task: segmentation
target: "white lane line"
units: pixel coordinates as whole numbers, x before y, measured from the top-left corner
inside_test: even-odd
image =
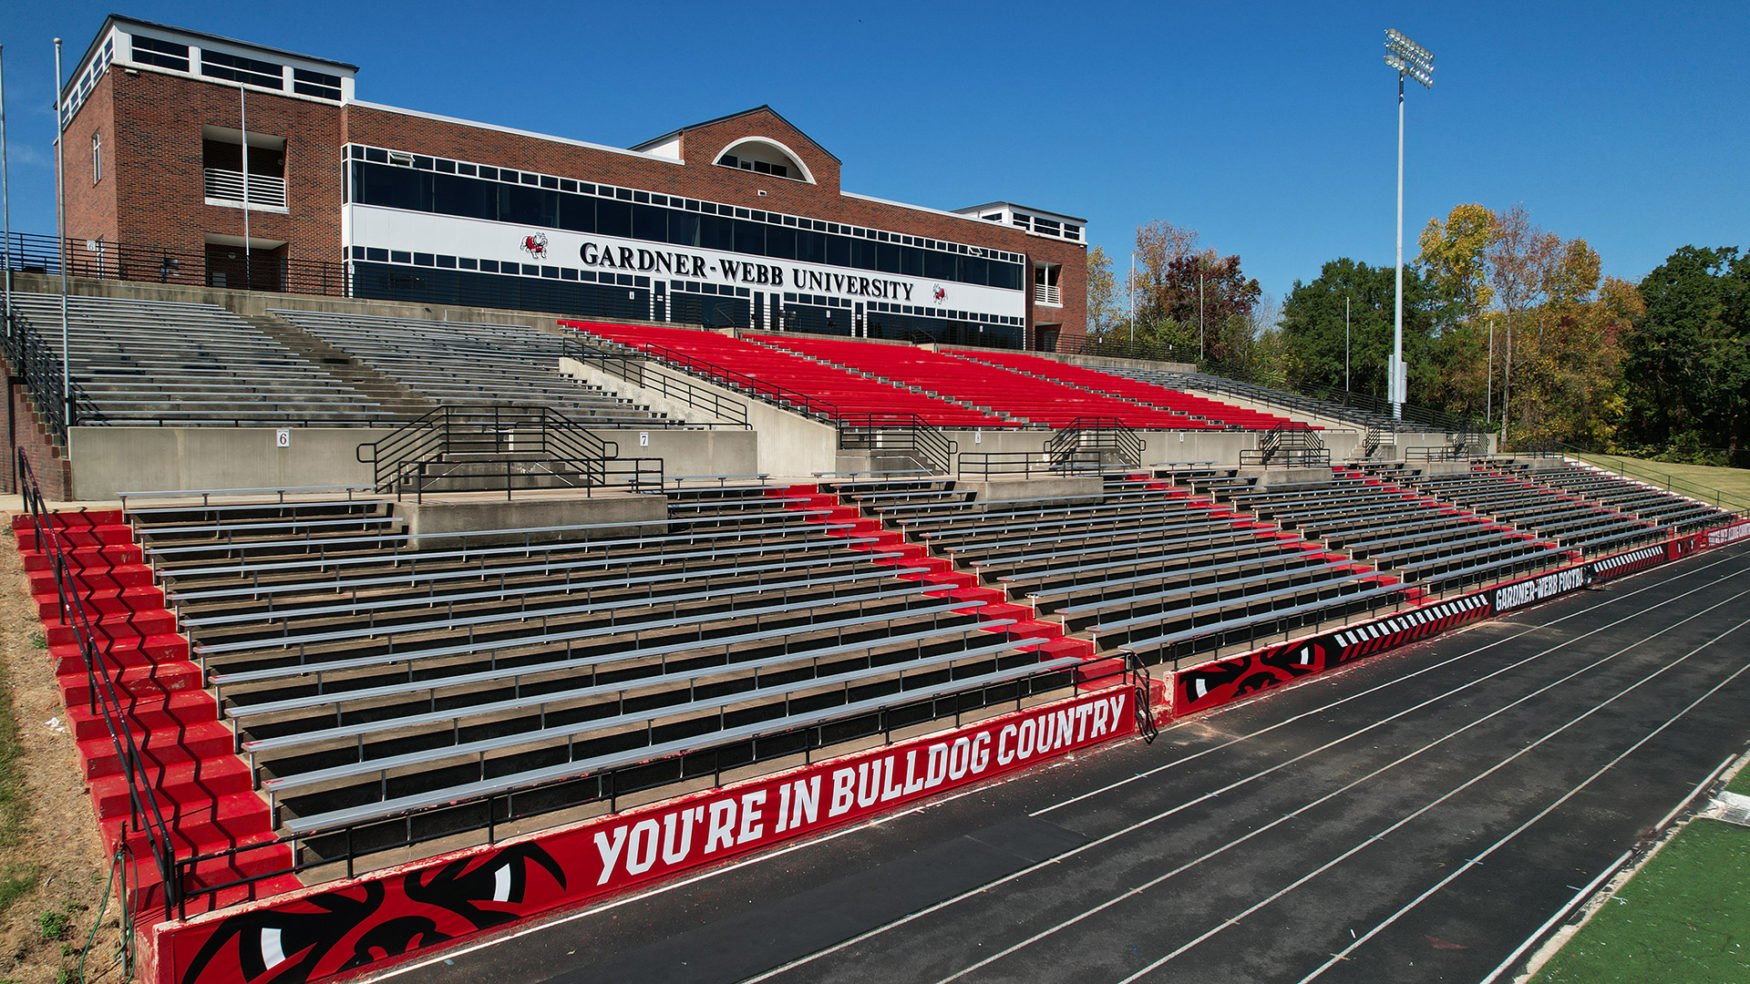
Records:
[[[1671,662],[1540,738],[1426,805],[1403,817],[1274,893],[1232,916],[1119,982],[1131,984],[1272,903],[1289,894],[1368,847],[1375,844],[1464,790],[1488,777],[1571,727],[1713,644],[1719,638],[1750,623],[1748,618],[1721,635]],[[1401,915],[1489,854],[1563,803],[1713,694],[1750,669],[1750,664],[1746,664],[1645,736],[1598,771],[1486,851],[1469,860],[1459,869],[1400,911]],[[1376,927],[1322,966],[1313,976],[1319,975],[1390,922]]]
[[[1318,807],[1519,705],[1534,698],[1656,638],[1667,629],[1622,648],[1583,667],[1426,744],[1278,818],[1169,871],[1114,896],[1102,903],[1054,925],[941,979],[936,984],[947,984],[1054,934],[1077,924],[1125,900],[1142,894],[1168,880],[1309,811]],[[1688,658],[1684,656],[1641,681],[1642,683]],[[1711,607],[1718,608],[1742,596],[1748,591]]]
[[[1624,865],[1634,852],[1630,851],[1623,854],[1552,914],[1547,921],[1534,931],[1478,984],[1491,984],[1518,963],[1528,951],[1564,918],[1595,892]],[[1727,756],[1718,767],[1692,789],[1654,829],[1662,830],[1708,786],[1718,779],[1735,760],[1737,756]]]
[[[1560,643],[1420,703],[1263,770],[1170,808],[1067,851],[869,930],[746,979],[742,984],[757,984],[915,921],[1123,837],[1204,802],[1218,797],[1349,740],[1571,644],[1627,620],[1631,615]],[[1721,602],[1658,630],[1624,649],[1632,648],[1690,621],[1726,602]],[[1663,605],[1700,591],[1717,587],[1720,581],[1707,583],[1659,604]],[[1735,600],[1748,592],[1741,592],[1726,601]],[[1633,613],[1644,614],[1650,608]]]
[[[1248,734],[1237,736],[1219,744],[1031,812],[1030,817],[1037,817],[1183,765],[1205,756],[1335,708],[1471,657],[1540,629],[1551,627],[1671,582],[1659,581],[1543,623],[1528,626],[1518,632],[1359,692],[1293,716]],[[1702,585],[1613,622],[1607,628],[1720,583],[1710,581]],[[1209,719],[1213,713],[1179,721],[1162,731],[1163,735],[1172,730]],[[1700,573],[1728,562],[1722,559],[1685,574]],[[1253,703],[1245,701],[1227,705],[1214,713]]]
[[[613,898],[602,903],[563,913],[551,919],[534,918],[539,921],[506,934],[439,951],[427,958],[364,975],[356,979],[357,984],[373,984],[501,944],[672,891],[799,850],[811,847],[977,793],[989,791],[991,784],[980,784],[913,807],[853,824],[780,848],[745,858],[634,894]]]
[[[1399,919],[1557,809],[1714,694],[1750,670],[1750,663],[1742,666],[1600,768],[1583,781],[1470,859],[1340,951],[1313,972],[1302,978],[1298,984],[1308,984]],[[1726,635],[1750,622],[1747,620],[1701,647],[1710,646]]]

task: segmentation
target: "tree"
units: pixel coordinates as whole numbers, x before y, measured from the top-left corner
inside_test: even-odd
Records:
[[[1319,277],[1309,283],[1296,282],[1282,306],[1281,321],[1284,377],[1291,387],[1304,390],[1345,388],[1345,305],[1348,301],[1350,391],[1385,398],[1386,364],[1391,348],[1395,299],[1395,270],[1390,267],[1374,267],[1345,257],[1324,263]],[[1434,306],[1426,278],[1413,266],[1405,270],[1405,352],[1410,371],[1411,402],[1427,402],[1438,377],[1430,358]]]
[[[1120,321],[1121,313],[1117,305],[1116,290],[1116,281],[1109,258],[1101,246],[1096,246],[1087,254],[1087,328],[1089,335],[1104,336]]]
[[[1690,448],[1721,447],[1736,450],[1750,446],[1750,258],[1732,247],[1700,248],[1690,245],[1680,248],[1641,281],[1638,290],[1646,308],[1628,341],[1625,365],[1628,436],[1649,444]]]
[[[1505,334],[1501,418],[1503,439],[1507,434],[1511,412],[1514,330],[1523,322],[1525,309],[1541,303],[1549,294],[1555,267],[1565,253],[1561,239],[1532,224],[1522,205],[1516,205],[1496,218],[1494,233],[1485,253],[1488,269],[1488,280],[1504,318]]]
[[[1477,203],[1456,205],[1445,220],[1431,219],[1419,237],[1420,263],[1435,294],[1443,302],[1454,304],[1461,321],[1468,325],[1487,308],[1492,298],[1492,290],[1489,284],[1486,252],[1496,235],[1496,217],[1493,211]]]

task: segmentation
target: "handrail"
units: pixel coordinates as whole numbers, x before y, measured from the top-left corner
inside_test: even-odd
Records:
[[[962,452],[957,458],[957,472],[960,477],[975,477],[987,479],[994,477],[1030,477],[1036,475],[1095,475],[1103,473],[1104,467],[1099,451],[1076,450],[1055,456],[1043,451],[986,452]]]
[[[454,455],[487,455],[505,465],[503,490],[509,495],[515,484],[514,461],[536,461],[575,467],[585,489],[606,485],[610,472],[632,474],[632,485],[640,490],[651,482],[650,473],[656,471],[655,485],[660,488],[660,459],[636,458],[634,462],[659,462],[655,467],[645,464],[608,468],[608,462],[619,458],[619,443],[605,440],[549,406],[491,404],[474,406],[456,405],[439,407],[376,442],[362,442],[355,447],[355,459],[374,466],[373,486],[378,493],[399,495],[408,488],[422,495],[427,480],[426,469]]]
[[[768,402],[794,410],[829,423],[839,418],[841,410],[834,404],[736,370],[707,361],[654,342],[623,342],[597,335],[583,328],[572,325],[576,330],[601,339],[611,345],[655,357],[661,361],[716,382],[723,382]]]
[[[859,412],[841,415],[836,421],[839,432],[839,445],[842,450],[871,451],[915,452],[925,458],[920,463],[937,473],[947,474],[952,468],[954,457],[959,451],[958,442],[946,436],[940,429],[913,412]]]
[[[647,360],[636,360],[626,355],[592,347],[584,344],[571,333],[563,338],[561,356],[592,364],[601,372],[673,399],[745,428],[750,427],[745,404],[730,400],[683,377],[659,370]]]
[[[1140,467],[1142,454],[1146,446],[1133,429],[1114,416],[1087,415],[1077,417],[1055,432],[1042,449],[1049,455],[1060,455],[1080,450],[1113,451],[1127,464]]]
[[[167,917],[182,904],[183,890],[172,841],[139,745],[125,722],[124,706],[116,690],[109,660],[112,643],[94,631],[58,531],[49,524],[46,503],[24,450],[17,450],[18,485],[25,510],[29,514],[37,546],[49,562],[63,622],[72,629],[85,671],[90,711],[101,716],[127,785],[130,821],[121,834],[124,846],[131,830],[142,833],[164,888],[164,910]]]

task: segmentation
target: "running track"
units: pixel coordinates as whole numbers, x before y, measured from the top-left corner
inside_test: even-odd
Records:
[[[1750,543],[1665,566],[1164,729],[1153,747],[1132,740],[869,824],[497,936],[372,978],[449,982],[848,982],[1129,981],[1270,982],[1486,981],[1540,925],[1653,830],[1750,737]]]

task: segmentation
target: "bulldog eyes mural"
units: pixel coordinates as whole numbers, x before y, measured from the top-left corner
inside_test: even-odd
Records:
[[[560,864],[540,846],[526,842],[495,853],[452,861],[433,871],[415,870],[396,880],[367,882],[303,899],[285,907],[244,911],[221,922],[195,955],[181,979],[182,984],[194,984],[210,966],[242,971],[241,984],[293,984],[353,970],[518,919],[527,905],[560,900],[567,882]]]

